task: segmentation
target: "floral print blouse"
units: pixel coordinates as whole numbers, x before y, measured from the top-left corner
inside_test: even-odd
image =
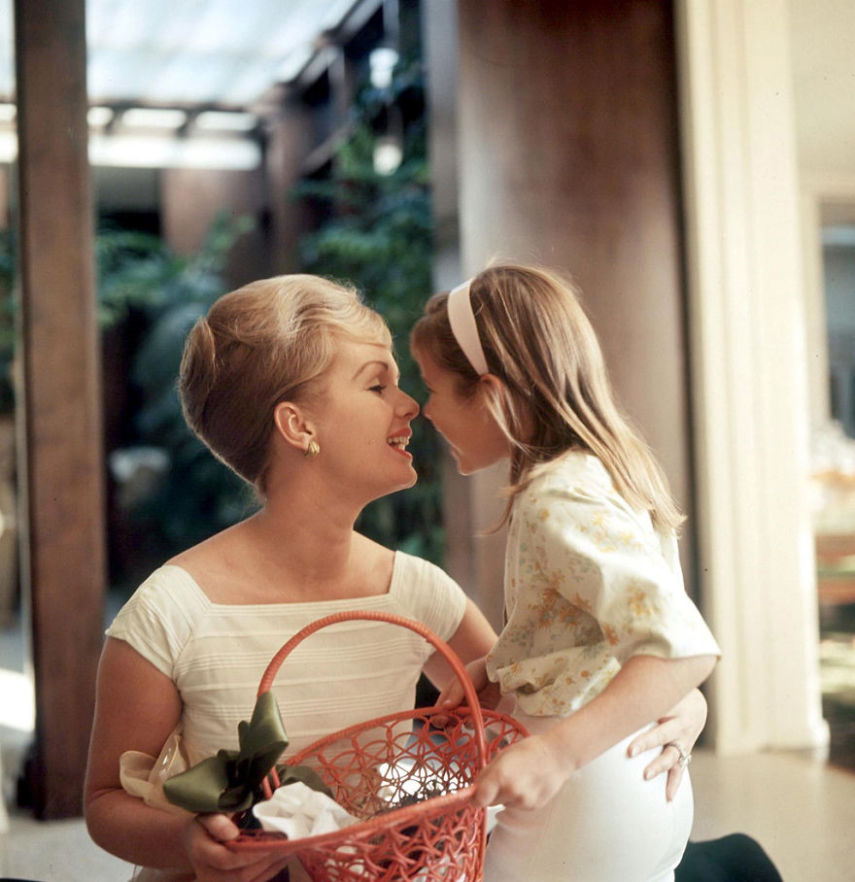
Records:
[[[671,659],[704,654],[720,655],[719,646],[684,588],[675,535],[656,532],[647,513],[633,511],[617,491],[598,457],[572,450],[539,476],[515,499],[508,539],[505,567],[506,625],[487,659],[488,674],[507,693],[515,693],[520,710],[534,716],[567,716],[601,692],[627,659],[640,653]]]

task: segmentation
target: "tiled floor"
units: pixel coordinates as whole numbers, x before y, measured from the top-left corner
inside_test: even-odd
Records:
[[[821,762],[796,755],[783,753],[763,753],[740,757],[720,757],[699,750],[691,767],[695,793],[695,821],[692,839],[712,838],[738,831],[750,834],[761,843],[778,867],[785,882],[852,882],[855,876],[855,773],[831,767]]]
[[[10,877],[45,882],[127,882],[131,877],[132,867],[100,849],[89,838],[82,820],[38,822],[26,817],[13,815],[10,819],[9,833],[0,837],[0,874]]]

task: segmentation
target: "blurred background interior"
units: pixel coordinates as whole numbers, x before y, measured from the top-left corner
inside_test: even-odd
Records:
[[[126,867],[93,865],[78,815],[96,667],[104,626],[141,579],[163,559],[252,511],[253,499],[184,429],[174,387],[184,334],[215,298],[241,283],[282,272],[304,271],[353,280],[392,325],[407,391],[422,394],[406,348],[407,330],[431,292],[450,287],[494,257],[555,265],[574,274],[604,346],[619,396],[657,453],[690,520],[681,544],[688,586],[719,639],[725,655],[707,690],[711,711],[697,774],[697,833],[752,832],[794,879],[822,853],[828,865],[810,878],[849,879],[855,784],[855,87],[855,5],[846,0],[185,0],[0,0],[0,764],[2,775],[0,873],[38,876],[37,852],[54,853],[47,879],[126,879]],[[372,504],[359,526],[374,538],[443,564],[500,625],[501,537],[473,538],[494,520],[501,471],[460,483],[435,437],[419,426],[412,448],[421,477],[417,488]],[[791,835],[811,815],[807,844]]]

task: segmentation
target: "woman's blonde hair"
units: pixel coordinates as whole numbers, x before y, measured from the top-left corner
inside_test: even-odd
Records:
[[[538,267],[507,264],[488,268],[471,279],[470,298],[489,371],[503,382],[499,387],[487,386],[486,405],[511,445],[509,500],[504,519],[508,518],[513,498],[558,456],[571,449],[585,450],[597,455],[610,474],[618,491],[636,510],[647,510],[658,529],[676,529],[684,518],[672,501],[664,474],[647,446],[618,409],[596,335],[581,305],[573,283],[556,272]],[[447,292],[432,296],[411,333],[411,348],[424,353],[440,368],[458,375],[457,393],[466,398],[474,395],[480,379],[456,342],[447,318]]]
[[[205,316],[199,319],[187,337],[180,369],[179,390],[186,422],[213,454],[263,494],[265,490],[274,409],[278,402],[307,400],[314,392],[315,381],[325,372],[333,359],[337,338],[344,337],[392,345],[389,330],[380,315],[366,306],[353,288],[311,275],[285,275],[251,283],[218,299]]]

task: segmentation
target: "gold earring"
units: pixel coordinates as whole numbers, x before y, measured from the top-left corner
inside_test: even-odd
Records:
[[[318,456],[320,452],[320,448],[318,444],[314,439],[310,439],[308,443],[304,454],[307,458],[312,459]]]

